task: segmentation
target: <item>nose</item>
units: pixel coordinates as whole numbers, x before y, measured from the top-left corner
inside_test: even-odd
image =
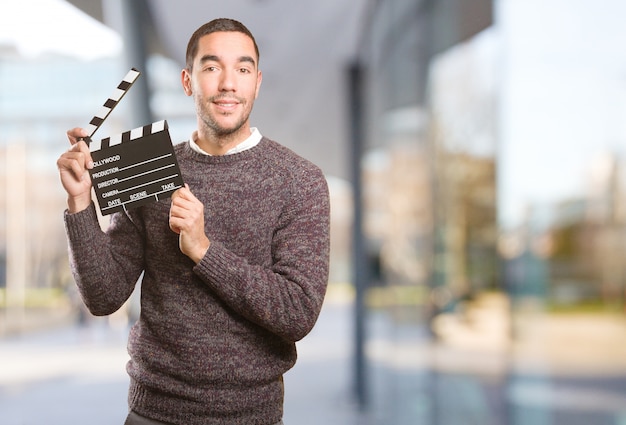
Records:
[[[235,91],[236,87],[235,71],[226,69],[221,73],[219,88],[220,91]]]

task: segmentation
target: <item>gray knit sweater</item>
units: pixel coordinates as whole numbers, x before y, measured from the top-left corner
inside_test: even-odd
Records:
[[[169,200],[140,207],[129,212],[113,214],[106,233],[100,231],[94,207],[75,214],[65,214],[72,272],[87,307],[94,315],[108,315],[118,310],[131,294],[142,272],[140,318],[131,331],[128,344],[130,359],[127,369],[130,376],[129,405],[136,413],[168,423],[185,424],[271,425],[281,420],[283,408],[283,375],[296,361],[295,343],[311,330],[320,312],[327,285],[329,253],[329,199],[326,181],[318,168],[277,143],[265,138],[255,147],[237,154],[225,156],[206,156],[196,153],[185,142],[174,146],[184,180],[194,194],[205,206],[205,230],[212,244],[197,266],[179,250],[178,237],[168,226]]]

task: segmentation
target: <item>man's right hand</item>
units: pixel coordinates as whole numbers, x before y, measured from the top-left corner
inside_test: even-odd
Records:
[[[71,146],[68,151],[62,154],[57,161],[57,166],[59,171],[61,182],[68,195],[68,212],[75,213],[83,210],[90,206],[91,202],[91,180],[87,170],[93,168],[93,162],[88,145],[81,139],[87,136],[87,132],[83,129],[77,128],[68,131],[67,134]]]

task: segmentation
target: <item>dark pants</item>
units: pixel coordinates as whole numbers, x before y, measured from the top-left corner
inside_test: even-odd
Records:
[[[156,425],[165,424],[165,423],[150,419],[139,415],[134,412],[131,411],[127,417],[125,422],[124,425]]]
[[[124,425],[168,425],[162,422],[143,417],[131,411],[127,417]],[[282,420],[274,425],[284,425]]]

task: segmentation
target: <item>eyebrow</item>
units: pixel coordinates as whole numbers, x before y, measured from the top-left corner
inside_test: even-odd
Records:
[[[220,56],[208,54],[203,56],[199,59],[201,64],[212,61],[215,62],[219,62],[220,60]],[[252,64],[256,66],[256,61],[250,56],[240,56],[238,62],[247,62]]]

